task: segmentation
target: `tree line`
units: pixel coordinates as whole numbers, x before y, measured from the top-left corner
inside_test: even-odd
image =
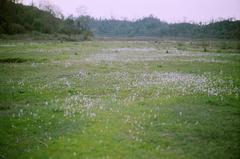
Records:
[[[173,23],[171,24],[163,21],[153,16],[146,17],[133,21],[129,20],[107,19],[99,19],[88,16],[82,16],[76,17],[70,16],[66,18],[51,4],[43,5],[41,8],[33,6],[26,6],[15,1],[17,0],[0,0],[0,34],[15,34],[31,32],[37,32],[49,34],[56,33],[67,34],[71,35],[74,34],[82,34],[86,39],[93,35],[99,36],[122,37],[137,37],[141,36],[148,37],[178,37],[201,38],[210,38],[233,39],[240,39],[240,21],[231,19],[217,21],[206,24],[199,23],[197,24],[184,22],[182,23]]]
[[[91,17],[87,16],[84,18],[88,19],[90,28],[95,35],[102,36],[122,36],[133,37],[137,36],[156,37],[178,37],[201,38],[210,38],[233,39],[240,39],[240,21],[238,20],[229,19],[213,22],[206,24],[198,23],[200,24],[186,23],[188,22],[170,24],[159,19],[153,16],[146,17],[139,19],[135,21],[124,20],[108,19],[95,19]]]
[[[43,6],[44,10],[38,8],[34,6],[26,6],[20,3],[16,3],[16,0],[0,0],[0,34],[16,34],[32,32],[37,32],[49,34],[55,33],[70,34],[83,34],[86,40],[92,34],[90,30],[79,22],[78,22],[71,16],[66,18],[54,8],[54,6],[49,5]]]

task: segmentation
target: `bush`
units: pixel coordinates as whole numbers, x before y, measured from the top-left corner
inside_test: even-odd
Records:
[[[40,29],[43,29],[41,31],[44,33],[48,34],[53,33],[54,28],[49,24],[44,24],[46,25],[42,25],[44,26]]]
[[[42,24],[41,20],[37,19],[34,19],[32,26],[33,26],[34,30],[41,31],[41,30],[43,27],[43,22]]]
[[[0,24],[0,34],[6,33],[5,32],[2,26]]]
[[[25,32],[25,28],[21,25],[13,23],[12,23],[8,25],[8,32],[9,34],[13,34],[24,33]]]
[[[17,57],[15,58],[10,58],[0,59],[0,63],[21,63],[26,62],[29,60]]]
[[[93,36],[92,32],[88,31],[83,31],[82,33],[83,35],[83,39],[85,40],[89,40],[92,36],[93,38]]]

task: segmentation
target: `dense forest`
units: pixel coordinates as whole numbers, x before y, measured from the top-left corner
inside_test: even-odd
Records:
[[[45,7],[44,11],[34,6],[24,6],[26,5],[16,3],[14,0],[0,0],[0,34],[17,34],[22,33],[37,32],[49,34],[53,33],[70,34],[83,34],[86,40],[90,35],[91,37],[91,33],[85,25],[81,25],[79,22],[75,21],[73,17],[64,18],[62,14],[56,11],[53,6],[43,6]]]
[[[204,25],[200,23],[199,24],[185,23],[179,23],[171,24],[158,20],[160,19],[150,16],[134,21],[124,20],[106,19],[100,20],[102,19],[94,19],[90,17],[85,17],[89,22],[90,27],[94,34],[100,36],[123,36],[132,37],[136,36],[159,37],[180,37],[201,38],[217,38],[236,39],[240,39],[240,21],[235,21],[231,19],[214,22],[209,23]]]
[[[177,37],[200,38],[209,38],[240,39],[240,21],[231,19],[213,22],[206,24],[198,23],[200,24],[186,23],[180,23],[170,24],[159,19],[153,16],[146,17],[134,21],[128,20],[106,19],[98,19],[88,16],[75,17],[71,16],[65,18],[61,13],[57,12],[53,6],[45,6],[44,10],[38,8],[34,6],[25,6],[21,4],[17,4],[14,0],[0,0],[0,34],[15,34],[33,32],[37,32],[51,34],[51,33],[70,34],[80,34],[84,35],[84,39],[88,39],[88,37],[92,36],[92,32],[96,36],[123,37],[137,37],[141,36],[148,37]]]

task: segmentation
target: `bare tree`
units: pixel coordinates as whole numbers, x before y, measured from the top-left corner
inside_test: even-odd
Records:
[[[61,11],[61,10],[57,5],[53,4],[48,0],[41,0],[39,3],[39,8],[41,9],[49,12],[56,17],[59,18],[63,19],[64,17]]]
[[[82,5],[80,7],[79,5],[76,9],[76,12],[78,17],[87,15],[87,7]]]

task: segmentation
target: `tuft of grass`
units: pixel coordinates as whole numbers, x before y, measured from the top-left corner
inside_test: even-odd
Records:
[[[23,63],[28,61],[31,59],[26,59],[17,57],[15,58],[8,58],[0,59],[0,63]]]
[[[43,62],[48,60],[46,59],[37,59],[39,60],[35,59],[25,58],[15,57],[12,57],[8,58],[4,58],[0,59],[0,63],[18,63],[33,62]]]

